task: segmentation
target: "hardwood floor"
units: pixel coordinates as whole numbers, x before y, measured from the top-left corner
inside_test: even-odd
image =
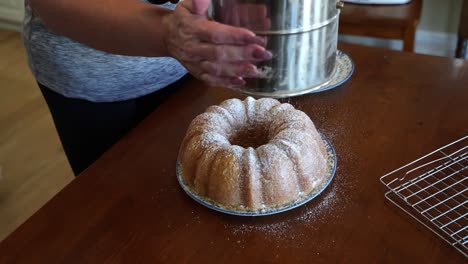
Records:
[[[72,172],[69,166],[59,140],[49,112],[45,102],[28,68],[25,54],[19,33],[0,30],[0,242],[73,179]]]

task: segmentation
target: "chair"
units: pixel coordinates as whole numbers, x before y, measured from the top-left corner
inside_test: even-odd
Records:
[[[417,26],[420,20],[422,8],[422,0],[412,0],[410,3],[402,5],[369,5],[345,3],[340,15],[339,34],[357,35],[371,37],[403,40],[403,50],[413,52],[414,48],[415,35]]]
[[[467,58],[468,34],[468,1],[466,0],[463,2],[463,6],[460,20],[458,36],[458,43],[456,53],[456,57],[459,58]]]

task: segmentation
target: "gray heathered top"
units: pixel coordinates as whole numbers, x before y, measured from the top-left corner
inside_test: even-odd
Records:
[[[25,15],[23,29],[23,39],[28,59],[29,66],[37,81],[55,91],[67,97],[84,99],[96,102],[109,102],[130,99],[144,95],[165,87],[181,78],[188,71],[175,59],[166,57],[154,58],[125,56],[112,54],[96,50],[63,36],[54,33],[47,29],[39,17],[33,14],[27,0],[25,6]],[[161,5],[172,9],[176,6],[170,4]]]

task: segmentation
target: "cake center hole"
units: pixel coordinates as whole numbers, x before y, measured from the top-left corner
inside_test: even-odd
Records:
[[[268,143],[269,139],[268,136],[268,132],[266,128],[252,126],[250,127],[239,129],[233,133],[229,139],[231,145],[237,145],[242,147],[247,148],[251,147],[255,149],[258,147]]]

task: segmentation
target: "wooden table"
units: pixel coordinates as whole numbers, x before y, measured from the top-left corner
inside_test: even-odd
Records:
[[[413,52],[415,39],[416,29],[421,16],[422,6],[422,0],[412,0],[410,3],[402,5],[374,5],[346,3],[340,15],[339,33],[381,38],[398,39],[403,40],[403,50]]]
[[[385,187],[378,181],[382,175],[434,149],[468,134],[468,62],[466,61],[343,44],[339,46],[352,57],[356,66],[355,74],[348,82],[336,89],[285,100],[307,113],[323,133],[330,138],[337,152],[338,166],[336,175],[330,186],[318,197],[302,207],[273,216],[254,218],[230,216],[215,212],[200,205],[187,196],[178,185],[175,175],[175,167],[178,147],[190,121],[209,106],[231,97],[244,97],[230,91],[206,87],[198,81],[192,80],[178,90],[148,118],[0,244],[0,263],[245,263],[273,262],[278,263],[462,263],[464,259],[461,254],[384,199]]]

